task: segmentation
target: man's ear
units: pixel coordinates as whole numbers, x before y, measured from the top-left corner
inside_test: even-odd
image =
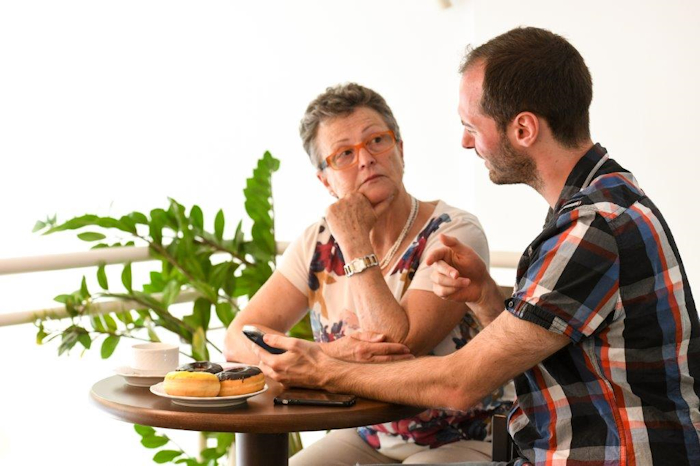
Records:
[[[331,195],[332,196],[337,199],[338,197],[328,182],[325,175],[323,170],[318,170],[317,173],[317,177],[325,187]]]
[[[513,143],[517,146],[524,148],[530,148],[537,140],[539,135],[541,122],[537,116],[530,112],[522,112],[516,116],[511,124],[511,132]]]
[[[402,165],[405,169],[405,163],[403,147],[403,140],[399,140],[398,143],[398,145],[400,157],[402,161]]]

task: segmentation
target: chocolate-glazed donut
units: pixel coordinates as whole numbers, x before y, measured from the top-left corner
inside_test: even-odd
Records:
[[[244,379],[263,373],[258,367],[252,366],[246,366],[244,367],[238,367],[234,368],[221,372],[217,373],[217,377],[218,377],[220,381],[231,380],[237,380]]]
[[[265,384],[265,380],[264,376],[259,368],[254,366],[244,366],[230,369],[216,374],[221,384],[219,396],[233,396],[256,392],[262,390]]]
[[[179,371],[196,372],[207,372],[212,374],[216,374],[222,372],[223,370],[222,366],[216,363],[212,363],[208,361],[198,361],[180,366],[175,370]]]

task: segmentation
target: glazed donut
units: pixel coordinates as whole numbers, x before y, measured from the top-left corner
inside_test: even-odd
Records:
[[[232,396],[253,393],[262,390],[265,384],[265,380],[264,375],[258,367],[250,366],[231,368],[216,375],[221,385],[219,396]]]
[[[201,372],[207,372],[213,374],[219,373],[223,370],[222,366],[216,363],[212,363],[208,361],[198,361],[180,366],[175,371]]]
[[[220,388],[220,383],[217,375],[207,372],[202,371],[198,372],[182,371],[179,370],[168,373],[165,378],[164,387],[165,392],[169,395],[177,396],[200,397],[215,397],[219,394]]]

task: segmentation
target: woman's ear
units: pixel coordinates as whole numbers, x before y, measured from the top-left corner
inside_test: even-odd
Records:
[[[317,173],[317,177],[332,196],[337,199],[338,197],[328,182],[323,170],[318,170]]]

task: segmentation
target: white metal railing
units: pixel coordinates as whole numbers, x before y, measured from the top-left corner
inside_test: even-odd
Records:
[[[18,274],[35,272],[60,270],[131,262],[139,262],[155,260],[149,256],[148,247],[122,247],[118,248],[104,248],[83,252],[4,259],[0,259],[0,275]],[[0,314],[0,327],[21,324],[31,323],[38,319],[50,317],[56,319],[68,317],[65,306]],[[94,314],[103,314],[128,310],[139,307],[138,303],[118,300],[111,300],[95,303],[91,307],[90,312]],[[515,268],[521,254],[513,252],[491,251],[491,268]],[[185,290],[179,294],[175,302],[181,303],[194,301],[199,295],[195,290]],[[282,253],[290,243],[278,241],[277,248],[278,255]],[[154,298],[159,299],[159,294],[154,294]]]

